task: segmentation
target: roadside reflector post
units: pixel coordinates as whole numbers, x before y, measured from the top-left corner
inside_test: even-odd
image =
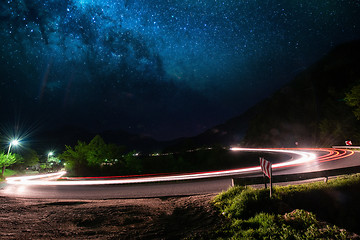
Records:
[[[261,169],[264,174],[264,177],[265,189],[267,188],[266,179],[267,176],[270,180],[270,199],[272,195],[272,166],[271,162],[270,162],[266,160],[262,157],[259,158],[260,162],[260,165]]]

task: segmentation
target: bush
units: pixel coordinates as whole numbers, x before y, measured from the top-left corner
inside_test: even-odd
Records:
[[[276,205],[277,199],[270,199],[269,194],[269,189],[260,189],[256,190],[250,187],[233,187],[227,191],[217,196],[214,200],[215,205],[226,215],[230,217],[246,219],[258,213],[263,212],[270,212],[273,210],[273,206]]]
[[[236,186],[220,194],[214,198],[214,204],[228,220],[229,224],[215,234],[217,238],[247,239],[346,239],[350,234],[344,230],[340,230],[337,226],[323,222],[319,222],[315,214],[307,209],[312,209],[318,214],[326,217],[322,220],[332,220],[331,216],[339,209],[339,200],[341,210],[347,214],[339,214],[336,222],[341,223],[351,230],[356,231],[355,227],[359,222],[358,214],[352,214],[355,210],[360,197],[358,190],[360,183],[360,174],[330,180],[327,184],[322,182],[292,186],[280,187],[274,187],[273,192],[273,196],[270,200],[268,189],[254,189],[250,187]],[[298,206],[304,207],[305,210],[296,208]],[[293,211],[285,213],[291,209]]]
[[[342,231],[335,226],[330,226],[325,224],[321,225],[317,220],[314,214],[301,210],[297,209],[284,215],[280,215],[265,213],[260,213],[248,219],[233,219],[229,225],[217,233],[217,238],[220,239],[224,238],[239,239],[293,239],[297,240],[306,239],[346,239],[347,235],[346,231]]]
[[[255,215],[256,213],[265,212],[269,210],[271,204],[271,200],[269,197],[269,190],[259,190],[255,191],[250,188],[246,188],[239,194],[234,198],[232,202],[227,209],[228,214],[236,218],[248,218]]]

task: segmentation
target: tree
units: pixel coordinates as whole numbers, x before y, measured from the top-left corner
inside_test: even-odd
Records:
[[[348,105],[354,108],[353,111],[354,114],[359,121],[360,119],[360,83],[359,85],[355,85],[350,91],[351,92],[346,93],[346,95],[345,100]]]
[[[22,155],[15,153],[12,154],[15,156],[16,160],[17,161],[13,164],[12,164],[10,168],[14,170],[16,170],[20,171],[24,170],[24,159]]]
[[[107,146],[103,139],[98,135],[96,135],[90,142],[88,145],[87,161],[89,166],[94,167],[98,167],[107,160],[108,156]]]
[[[104,171],[108,171],[110,167],[116,165],[116,167],[122,167],[123,165],[122,156],[125,150],[122,146],[117,146],[114,144],[106,144],[102,138],[97,134],[88,144],[79,141],[77,145],[73,148],[69,146],[66,146],[66,150],[58,158],[65,161],[67,170],[72,171],[75,175],[94,174],[104,174]]]
[[[124,162],[124,158],[126,147],[113,144],[106,144],[102,138],[97,134],[88,144],[84,142],[78,141],[78,144],[73,148],[67,145],[65,151],[59,155],[59,159],[64,160],[66,164],[66,169],[74,175],[105,175],[110,173],[114,174],[115,173],[124,172],[125,169],[132,173],[134,172],[139,173],[142,169],[142,164],[140,159],[138,158],[133,159],[132,152],[127,155],[127,163]]]
[[[59,171],[63,166],[60,159],[57,157],[53,156],[49,156],[47,160],[46,165],[49,166],[45,169],[49,171],[51,170],[52,171]]]
[[[4,177],[5,168],[8,166],[9,166],[15,163],[16,162],[16,158],[15,154],[12,153],[6,154],[3,152],[1,152],[0,155],[0,165],[2,168],[2,173],[1,177]]]
[[[28,149],[23,153],[24,165],[26,167],[31,167],[37,165],[39,162],[39,157],[36,151],[32,149]]]
[[[66,146],[65,145],[66,149],[63,153],[59,155],[59,159],[63,159],[66,163],[66,167],[69,171],[73,171],[78,174],[80,174],[84,173],[87,168],[87,161],[88,145],[84,142],[78,141],[78,144],[73,148],[69,146]]]
[[[22,170],[26,169],[27,167],[31,167],[36,166],[39,162],[39,157],[36,151],[32,149],[27,149],[22,152],[21,156],[17,154],[16,155],[17,160],[13,167],[21,171]]]
[[[140,158],[141,157],[136,156],[136,151],[131,151],[133,152],[130,152],[124,156],[125,164],[126,168],[132,173],[141,173],[141,172],[143,168],[142,162]]]

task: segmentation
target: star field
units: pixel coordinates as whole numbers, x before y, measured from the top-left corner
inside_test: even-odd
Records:
[[[2,112],[8,113],[1,121],[11,121],[15,114],[36,120],[40,119],[50,125],[75,124],[94,130],[121,129],[152,136],[159,139],[166,139],[194,135],[241,113],[276,90],[329,51],[334,45],[360,38],[360,1],[305,1],[297,0],[291,1],[177,0],[8,0],[0,2],[0,105]]]

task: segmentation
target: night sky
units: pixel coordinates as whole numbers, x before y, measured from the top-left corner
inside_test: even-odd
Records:
[[[36,122],[40,126],[50,128],[66,124],[77,125],[95,132],[111,129],[121,129],[129,132],[143,134],[162,140],[195,135],[240,114],[275,91],[320,58],[338,44],[360,38],[360,0],[335,1],[317,0],[248,1],[238,0],[2,0],[0,4],[0,96],[1,124],[6,127],[16,121],[28,124]]]

